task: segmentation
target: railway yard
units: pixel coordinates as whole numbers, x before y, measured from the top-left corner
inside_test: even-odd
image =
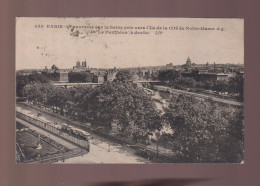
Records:
[[[46,113],[42,112],[41,116],[38,115],[39,111],[25,105],[19,104],[17,106],[17,116],[20,114],[33,118],[41,123],[47,123],[46,131],[41,127],[45,126],[41,124],[39,126],[33,125],[29,122],[17,117],[16,118],[17,123],[16,128],[17,147],[16,148],[17,154],[16,158],[18,163],[84,163],[147,163],[147,159],[141,157],[136,155],[134,150],[123,145],[118,144],[92,133],[89,133],[81,129],[70,124],[69,122]],[[88,138],[89,146],[89,151],[76,144],[82,142],[82,133],[83,134],[89,134]],[[75,130],[81,137],[75,139]],[[65,135],[68,138],[74,138],[69,141],[64,138]],[[55,135],[56,130],[60,131],[57,134],[62,136]],[[66,125],[66,129],[62,128]],[[27,135],[23,135],[26,131]],[[31,134],[32,130],[34,134]],[[49,140],[49,143],[45,142]]]

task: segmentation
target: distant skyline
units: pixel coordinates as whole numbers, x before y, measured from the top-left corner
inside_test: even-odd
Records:
[[[167,64],[162,65],[146,66],[139,66],[125,67],[121,67],[121,68],[116,66],[107,68],[103,67],[98,68],[96,67],[89,67],[89,69],[111,69],[115,68],[120,69],[135,68],[139,68],[158,67],[166,66]],[[56,64],[52,64],[51,66],[47,66],[46,65],[47,69],[51,69],[52,66],[53,65],[57,66],[59,70],[60,69],[73,69],[73,66],[75,66],[76,62],[75,63],[72,67],[66,68],[59,68]],[[221,65],[235,65],[244,66],[244,64],[237,63],[239,64],[233,63],[219,63]],[[15,69],[18,70],[28,70],[32,69],[33,70],[40,70],[45,68],[45,67],[43,68],[31,68]],[[201,65],[206,65],[206,63],[196,63],[194,64]],[[186,64],[186,60],[185,63],[178,65],[174,65],[173,63],[173,66],[180,66],[184,64]],[[214,63],[209,63],[209,65],[214,65]],[[216,63],[217,66],[219,64],[217,63]]]
[[[81,62],[86,60],[88,66],[94,68],[125,68],[143,66],[163,66],[170,63],[174,65],[180,65],[184,64],[189,56],[192,62],[198,64],[214,63],[219,64],[244,64],[244,42],[243,19],[209,19],[175,18],[77,18],[18,18],[16,21],[16,69],[41,69],[46,67],[50,68],[54,64],[61,69],[73,68],[78,60]],[[164,30],[162,35],[156,35],[151,30],[149,35],[111,34],[106,34],[100,35],[88,33],[89,29],[79,28],[78,33],[67,28],[68,25],[91,26],[110,25],[114,26],[118,25],[123,27],[128,26],[162,26],[194,27],[199,28],[203,27],[208,28],[217,27],[224,28],[226,31],[180,30]],[[47,25],[63,25],[63,28],[46,28]],[[35,25],[44,25],[45,28],[36,28]]]

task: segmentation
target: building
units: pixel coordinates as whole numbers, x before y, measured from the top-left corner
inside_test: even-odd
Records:
[[[191,61],[189,56],[186,61],[186,65],[187,67],[191,67]]]
[[[38,70],[36,69],[24,69],[22,70],[17,70],[16,73],[18,75],[30,75],[36,73],[38,73]]]
[[[86,69],[87,65],[86,60],[82,62],[82,67],[85,67]]]
[[[190,57],[188,57],[185,64],[181,66],[185,69],[186,72],[191,72],[192,68],[193,66],[194,68],[194,64],[192,64]]]
[[[116,68],[114,67],[113,69],[109,69],[107,72],[106,77],[106,81],[113,81],[115,79],[117,72],[118,72]]]
[[[59,75],[59,82],[69,82],[69,76],[68,78],[69,70],[65,69],[60,69],[56,71]]]
[[[76,72],[82,72],[88,70],[86,60],[81,63],[79,62],[81,61],[77,61],[76,63],[76,66],[73,66],[73,71]]]
[[[63,82],[69,82],[68,73],[69,72],[62,72],[58,73],[60,74],[60,80],[58,81]]]
[[[92,82],[95,83],[104,83],[104,76],[98,75],[94,75],[93,80]]]
[[[172,63],[168,63],[170,64],[166,64],[166,69],[168,70],[169,69],[173,69],[174,67]]]
[[[94,77],[94,73],[93,73],[89,70],[88,69],[85,73],[85,81],[88,82],[92,82]]]
[[[213,80],[211,81],[222,80],[226,80],[228,78],[228,74],[220,73],[204,73],[198,72],[192,73],[188,72],[184,72],[180,74],[184,77],[189,77],[193,78],[198,81]]]

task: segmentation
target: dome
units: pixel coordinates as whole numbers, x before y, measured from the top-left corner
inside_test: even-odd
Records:
[[[191,61],[189,56],[186,61],[186,64],[189,65],[191,64]]]

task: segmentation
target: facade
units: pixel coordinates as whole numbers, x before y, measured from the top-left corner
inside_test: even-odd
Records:
[[[196,73],[184,72],[180,74],[184,77],[189,77],[193,78],[198,81],[211,80],[215,81],[218,80],[226,80],[228,78],[228,74],[220,73],[198,73],[198,72]]]
[[[76,72],[82,72],[88,70],[86,60],[81,63],[79,62],[81,61],[77,61],[76,63],[76,66],[73,66],[73,71]]]
[[[166,69],[168,70],[169,69],[173,69],[174,67],[172,63],[168,63],[170,64],[166,64]]]
[[[94,75],[93,80],[92,82],[95,83],[104,83],[104,76],[98,75]]]
[[[109,81],[113,81],[115,78],[117,73],[117,69],[115,67],[114,69],[110,69],[107,71],[106,80]]]
[[[69,72],[60,72],[60,80],[58,81],[63,82],[69,82],[68,73]]]
[[[85,81],[88,82],[92,82],[94,77],[94,73],[91,73],[89,70],[85,72],[86,76],[86,77]]]
[[[69,76],[68,78],[69,70],[67,69],[60,69],[55,71],[59,74],[59,81],[62,82],[69,82]]]

